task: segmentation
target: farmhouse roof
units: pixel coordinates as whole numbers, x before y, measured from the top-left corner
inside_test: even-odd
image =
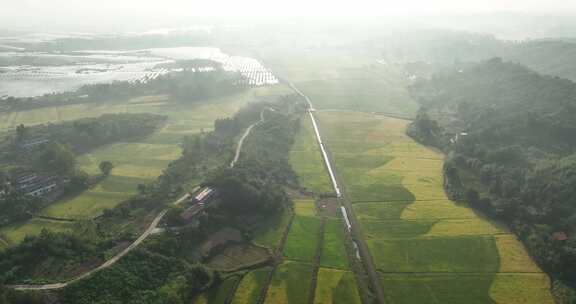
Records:
[[[554,232],[552,235],[553,239],[556,240],[560,241],[564,241],[568,239],[568,235],[564,232],[560,231],[558,232]]]

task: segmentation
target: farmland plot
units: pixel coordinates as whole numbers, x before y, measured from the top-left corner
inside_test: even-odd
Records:
[[[312,267],[307,264],[291,261],[287,261],[277,267],[267,293],[265,303],[268,304],[287,304],[306,303],[309,297],[312,272]]]
[[[360,304],[361,302],[358,292],[354,276],[351,272],[326,268],[320,268],[318,275],[318,284],[316,290],[314,304]]]
[[[308,190],[317,193],[326,193],[332,191],[332,187],[317,143],[315,137],[311,121],[307,116],[302,116],[300,123],[300,128],[290,153],[290,163],[297,175],[301,186],[305,187]]]
[[[356,212],[365,238],[381,278],[388,302],[395,303],[514,303],[513,295],[522,288],[531,288],[530,293],[516,302],[527,303],[553,303],[549,290],[549,280],[533,262],[515,236],[505,228],[484,219],[465,206],[458,205],[447,198],[442,187],[443,179],[442,175],[443,157],[440,153],[417,144],[404,133],[408,121],[369,114],[336,112],[321,112],[319,116],[326,143],[332,155],[339,175]]]
[[[168,116],[168,122],[163,128],[145,138],[130,142],[122,142],[104,146],[79,157],[78,162],[79,167],[91,174],[99,174],[98,164],[102,161],[111,161],[114,165],[111,175],[92,188],[85,191],[78,196],[57,202],[43,210],[40,214],[63,218],[90,218],[100,215],[104,209],[114,207],[136,193],[137,185],[150,182],[160,175],[169,162],[179,157],[181,152],[179,144],[184,136],[197,134],[204,130],[211,130],[216,119],[231,116],[247,103],[259,98],[283,95],[291,91],[284,86],[276,86],[255,88],[239,94],[195,104],[179,104],[168,101],[165,96],[154,96],[134,99],[124,103],[118,103],[98,105],[83,104],[39,109],[0,115],[0,130],[13,127],[21,123],[33,125],[99,116],[105,113],[154,113]],[[61,227],[50,222],[34,221],[14,226],[7,230],[8,237],[17,243],[23,239],[26,234],[35,235],[45,228],[56,231]]]
[[[243,277],[241,282],[236,291],[233,299],[232,304],[249,304],[256,303],[261,291],[264,286],[264,282],[266,278],[271,270],[268,268],[264,268],[250,272]]]

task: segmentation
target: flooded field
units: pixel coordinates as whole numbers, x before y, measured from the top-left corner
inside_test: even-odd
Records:
[[[98,50],[71,52],[67,53],[12,51],[0,52],[0,98],[9,96],[22,97],[31,97],[45,94],[75,90],[83,85],[119,81],[145,82],[171,71],[157,65],[172,62],[177,60],[208,59],[221,63],[223,68],[228,71],[238,72],[243,76],[245,84],[256,86],[278,83],[278,79],[257,60],[252,58],[226,55],[219,48],[207,47],[175,47],[173,48],[157,48],[132,51],[120,51]]]

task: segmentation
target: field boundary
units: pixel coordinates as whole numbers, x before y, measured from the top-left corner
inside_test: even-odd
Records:
[[[345,188],[331,160],[333,159],[330,152],[322,141],[321,134],[314,116],[314,109],[311,100],[305,94],[300,91],[291,83],[289,83],[290,87],[308,103],[309,107],[307,111],[314,126],[317,142],[322,152],[323,159],[331,178],[338,200],[343,207],[347,214],[344,214],[346,220],[349,220],[348,228],[352,236],[352,240],[356,245],[357,253],[366,272],[368,277],[377,302],[382,304],[385,303],[385,298],[383,288],[378,275],[376,267],[359,225],[353,209],[353,205],[348,199],[344,190]]]
[[[283,259],[283,251],[289,232],[291,229],[292,224],[295,214],[292,210],[289,222],[284,231],[279,244],[275,250],[274,258],[275,260],[274,264],[272,268],[266,277],[263,284],[260,294],[257,299],[256,304],[263,304],[265,300],[274,274],[279,264]]]
[[[321,224],[318,230],[319,236],[318,238],[316,251],[312,265],[313,269],[312,270],[311,286],[310,290],[308,304],[314,304],[316,288],[317,288],[318,274],[320,267],[321,259],[323,250],[325,229],[326,222],[327,220],[325,215],[321,219]]]

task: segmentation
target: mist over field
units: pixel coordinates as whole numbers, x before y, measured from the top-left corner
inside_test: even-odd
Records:
[[[576,304],[576,17],[576,3],[562,0],[520,0],[288,1],[248,0],[244,1],[126,0],[120,1],[28,0],[2,2],[0,24],[0,304],[153,304],[428,304]]]

